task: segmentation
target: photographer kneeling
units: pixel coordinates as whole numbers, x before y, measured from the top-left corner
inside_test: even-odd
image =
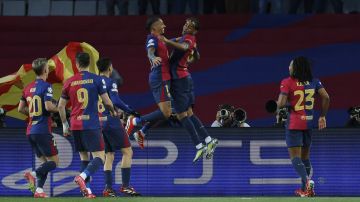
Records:
[[[212,123],[211,127],[215,127],[232,128],[246,127],[250,127],[250,125],[245,122],[247,117],[246,112],[246,111],[241,108],[239,108],[235,109],[235,107],[228,104],[222,104],[224,105],[220,105],[216,115],[216,120]]]

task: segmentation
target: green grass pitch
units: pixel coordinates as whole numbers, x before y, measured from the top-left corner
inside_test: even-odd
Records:
[[[354,201],[358,202],[360,201],[360,197],[319,197],[309,198],[287,197],[137,197],[135,198],[125,197],[107,198],[99,197],[95,199],[86,199],[79,197],[57,197],[42,199],[36,199],[28,197],[0,197],[0,202],[29,202],[33,201],[48,202],[83,202],[88,200],[93,201],[110,202],[115,201],[138,202],[293,202],[297,201],[326,202],[339,202],[341,201],[346,202],[350,202]]]

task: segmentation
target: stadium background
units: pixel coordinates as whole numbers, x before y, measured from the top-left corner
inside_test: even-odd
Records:
[[[310,57],[314,63],[314,74],[322,80],[331,97],[331,105],[327,120],[329,127],[343,127],[348,119],[347,108],[360,104],[360,95],[357,89],[360,72],[358,57],[360,53],[360,40],[359,15],[326,15],[216,15],[200,16],[201,29],[198,35],[198,41],[202,59],[191,67],[197,98],[195,111],[208,126],[214,119],[219,104],[228,103],[244,108],[248,113],[248,124],[260,128],[237,130],[211,130],[211,132],[230,148],[219,148],[213,163],[213,178],[200,184],[175,185],[175,178],[192,178],[187,182],[194,182],[208,173],[211,167],[209,163],[192,165],[193,152],[189,139],[183,130],[175,129],[153,130],[149,144],[150,148],[144,151],[135,148],[135,161],[139,165],[134,165],[132,183],[137,189],[146,195],[165,196],[214,195],[218,196],[259,195],[292,195],[297,183],[296,175],[288,161],[283,139],[283,130],[262,128],[272,126],[275,118],[264,111],[265,101],[277,98],[281,79],[288,76],[288,66],[291,59],[296,56],[303,55]],[[148,88],[147,79],[149,67],[144,48],[145,36],[144,23],[147,17],[139,16],[102,17],[0,17],[0,77],[16,72],[22,64],[28,64],[37,57],[52,57],[71,41],[87,42],[99,51],[100,55],[112,58],[115,67],[124,78],[124,85],[119,89],[124,100],[142,113],[148,112],[155,108],[151,94]],[[359,130],[330,129],[323,133],[316,133],[312,157],[315,171],[314,175],[317,193],[321,195],[359,196],[358,156]],[[1,184],[1,195],[29,195],[22,179],[23,171],[37,165],[23,134],[24,121],[6,117],[6,123],[9,128],[0,130],[0,161],[4,163],[0,170]],[[56,136],[60,145],[64,146],[62,156],[63,167],[51,174],[49,182],[54,187],[46,189],[53,195],[79,195],[71,177],[77,173],[78,163],[78,156],[72,152],[71,140]],[[165,16],[164,20],[166,25],[166,36],[170,37],[179,35],[186,16]],[[103,187],[102,173],[100,171],[95,177],[94,191],[99,194]],[[258,150],[250,147],[251,141],[264,146]],[[116,170],[115,184],[119,185],[120,173]],[[167,157],[165,144],[170,149]],[[265,185],[269,181],[278,185]],[[118,155],[115,164],[121,162]],[[257,156],[261,161],[253,161]],[[261,183],[256,186],[250,182]]]

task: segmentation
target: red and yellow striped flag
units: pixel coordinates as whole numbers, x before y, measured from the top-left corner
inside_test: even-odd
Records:
[[[99,54],[97,50],[89,44],[84,42],[69,42],[61,51],[54,56],[48,60],[49,68],[50,73],[47,82],[51,83],[54,91],[54,99],[59,99],[63,83],[71,76],[78,72],[76,66],[75,57],[77,52],[86,52],[90,54],[90,71],[97,74],[96,62],[99,58]],[[22,114],[17,112],[17,108],[20,98],[22,94],[22,89],[31,82],[35,80],[35,73],[33,72],[31,64],[23,64],[17,72],[7,76],[0,78],[0,107],[4,108],[7,112],[7,116],[8,116],[24,120],[27,118]]]

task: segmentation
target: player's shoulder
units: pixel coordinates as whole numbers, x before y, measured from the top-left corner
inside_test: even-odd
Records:
[[[156,36],[152,35],[148,35],[147,37],[146,44],[147,47],[154,46],[155,46],[158,41],[158,38]]]
[[[284,84],[290,84],[296,82],[294,81],[296,80],[291,77],[287,77],[283,79],[282,79],[281,83]]]

